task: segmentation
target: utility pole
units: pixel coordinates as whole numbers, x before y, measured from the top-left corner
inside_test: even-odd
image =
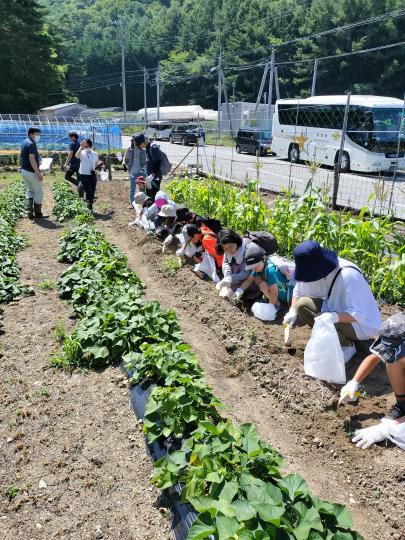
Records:
[[[336,210],[337,204],[337,199],[338,195],[340,178],[341,170],[341,164],[343,155],[345,139],[347,130],[347,126],[351,95],[351,92],[348,91],[343,123],[341,139],[340,144],[340,148],[337,163],[335,163],[334,172],[334,181],[332,199],[332,208]]]
[[[225,77],[223,72],[221,69],[221,75],[223,84],[223,88],[225,100],[229,121],[230,131],[232,135],[234,135],[233,124],[231,113],[229,105],[228,96],[227,90]]]
[[[143,68],[144,74],[144,119],[145,125],[146,125],[148,121],[147,108],[147,76],[146,67]]]
[[[236,81],[235,79],[232,83],[233,92],[232,95],[232,100],[234,104],[235,102],[235,93]]]
[[[219,137],[221,120],[222,90],[221,86],[222,82],[221,78],[222,70],[222,55],[221,50],[220,48],[220,53],[218,59],[218,65],[217,69],[218,71],[218,98],[217,96],[218,102],[217,125],[217,129],[218,135]]]
[[[159,61],[156,75],[156,79],[157,95],[157,120],[160,120],[160,61]]]
[[[315,59],[314,65],[313,76],[311,92],[311,96],[315,96],[316,88],[317,73],[318,67],[318,59]]]
[[[265,83],[269,67],[268,63],[266,63],[263,74],[260,86],[259,91],[256,102],[254,112],[254,116],[255,118],[260,102],[261,104],[261,98],[262,96]],[[266,103],[266,98],[265,101]]]
[[[122,100],[123,104],[124,122],[127,123],[127,114],[126,91],[126,82],[125,59],[125,45],[124,36],[123,21],[121,15],[118,20],[120,31],[121,58],[122,75],[122,80],[121,84],[122,88]]]
[[[264,104],[267,104],[267,92],[264,92],[263,96],[264,94]]]
[[[278,75],[278,70],[277,65],[274,70],[275,78],[275,83],[276,95],[276,99],[279,100],[280,98],[279,82]]]
[[[267,113],[268,121],[271,117],[271,110],[272,106],[273,90],[274,70],[275,66],[275,51],[273,46],[271,55],[270,72],[269,86],[268,97],[268,115]]]

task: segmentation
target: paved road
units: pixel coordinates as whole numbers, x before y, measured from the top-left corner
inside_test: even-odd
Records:
[[[258,167],[256,157],[244,154],[237,154],[234,148],[207,145],[202,148],[184,147],[180,145],[159,141],[160,145],[173,163],[178,163],[184,159],[182,166],[188,167],[197,164],[197,154],[200,167],[204,172],[211,172],[221,177],[243,183],[248,178],[259,178],[261,188],[276,192],[290,190],[297,194],[302,194],[311,176],[311,172],[307,166],[302,164],[292,164],[276,157],[268,156],[260,158]],[[337,201],[340,205],[358,209],[366,205],[371,198],[371,206],[375,204],[378,211],[387,212],[390,198],[392,193],[393,207],[396,217],[405,219],[405,172],[400,172],[394,185],[389,177],[370,176],[357,174],[341,174]],[[332,194],[333,184],[333,169],[322,167],[316,171],[313,181],[314,185],[324,188],[326,192]],[[376,199],[376,195],[383,190],[385,197],[382,202]],[[124,144],[129,144],[130,137],[123,137]]]

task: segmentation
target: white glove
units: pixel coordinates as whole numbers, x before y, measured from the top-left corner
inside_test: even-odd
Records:
[[[166,246],[170,245],[174,238],[172,234],[171,236],[170,233],[163,242],[163,245]]]
[[[231,286],[232,282],[232,277],[230,276],[226,276],[228,277],[224,277],[216,286],[217,290],[221,290],[221,289],[226,287],[228,288]]]
[[[391,425],[395,421],[391,420],[388,422],[383,422],[379,424],[358,430],[355,433],[355,437],[353,437],[352,442],[357,444],[356,446],[363,449],[367,449],[373,444],[383,441],[388,438],[388,432]]]
[[[359,392],[358,391],[360,386],[358,382],[359,381],[351,380],[347,383],[341,389],[340,394],[340,398],[338,403],[339,405],[344,402],[348,402],[357,400]]]
[[[184,250],[185,249],[181,248],[176,251],[176,255],[179,257],[181,257],[185,255]]]
[[[337,323],[339,322],[339,318],[338,313],[334,312],[325,312],[318,316],[326,322],[330,322],[333,324]]]
[[[297,312],[295,308],[291,307],[287,314],[285,316],[283,320],[283,324],[292,326],[293,327],[296,321],[298,316]]]
[[[240,301],[244,293],[244,290],[240,288],[237,288],[235,292],[235,299],[236,301]]]
[[[145,182],[147,189],[150,189],[152,186],[152,182],[154,178],[154,176],[152,173],[145,178]]]

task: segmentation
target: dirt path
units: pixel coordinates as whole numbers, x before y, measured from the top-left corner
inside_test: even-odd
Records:
[[[336,412],[336,392],[304,376],[302,366],[303,349],[308,333],[301,330],[294,332],[294,343],[298,352],[292,357],[282,347],[282,327],[275,325],[265,325],[218,298],[213,287],[197,279],[187,267],[183,268],[172,278],[165,277],[160,244],[148,238],[140,231],[127,225],[134,217],[127,204],[127,181],[116,181],[100,185],[98,205],[104,209],[109,208],[114,212],[111,221],[98,221],[99,228],[127,254],[130,265],[147,285],[147,296],[159,300],[164,306],[176,309],[186,339],[198,354],[217,396],[223,400],[231,417],[240,422],[256,422],[262,435],[284,454],[287,471],[301,473],[307,480],[316,494],[329,500],[347,504],[353,515],[356,529],[368,540],[404,539],[405,525],[404,511],[402,498],[405,477],[404,456],[398,449],[377,447],[362,452],[351,444],[345,430],[371,423],[386,410],[392,401],[383,369],[377,370],[367,388],[373,396],[377,387],[380,395],[363,401],[357,408],[344,407]]]
[[[23,281],[32,284],[35,294],[5,308],[5,334],[0,337],[1,352],[0,457],[0,539],[5,540],[47,540],[53,538],[72,540],[92,539],[159,540],[172,538],[167,517],[153,506],[160,492],[148,484],[153,469],[146,454],[143,437],[129,408],[126,382],[118,368],[111,368],[99,373],[90,372],[69,374],[47,368],[50,351],[56,348],[53,332],[59,320],[69,329],[73,323],[68,319],[69,305],[59,299],[55,291],[38,289],[38,283],[48,279],[54,281],[66,267],[56,262],[58,229],[51,220],[39,225],[23,219],[18,230],[29,237],[31,245],[19,254]],[[48,188],[46,212],[50,211],[50,194]]]

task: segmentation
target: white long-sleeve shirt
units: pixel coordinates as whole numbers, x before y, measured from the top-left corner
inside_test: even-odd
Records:
[[[348,266],[358,267],[353,263],[339,257],[339,267],[334,270],[324,278],[313,282],[297,282],[293,292],[293,297],[300,298],[305,296],[323,299],[322,312],[329,312],[346,313],[352,316],[355,320],[352,325],[359,340],[363,340],[372,338],[377,334],[381,327],[381,317],[377,303],[367,282],[361,273],[353,268],[344,268]],[[327,300],[328,291],[337,272],[340,266],[344,267],[336,279],[330,296]]]

